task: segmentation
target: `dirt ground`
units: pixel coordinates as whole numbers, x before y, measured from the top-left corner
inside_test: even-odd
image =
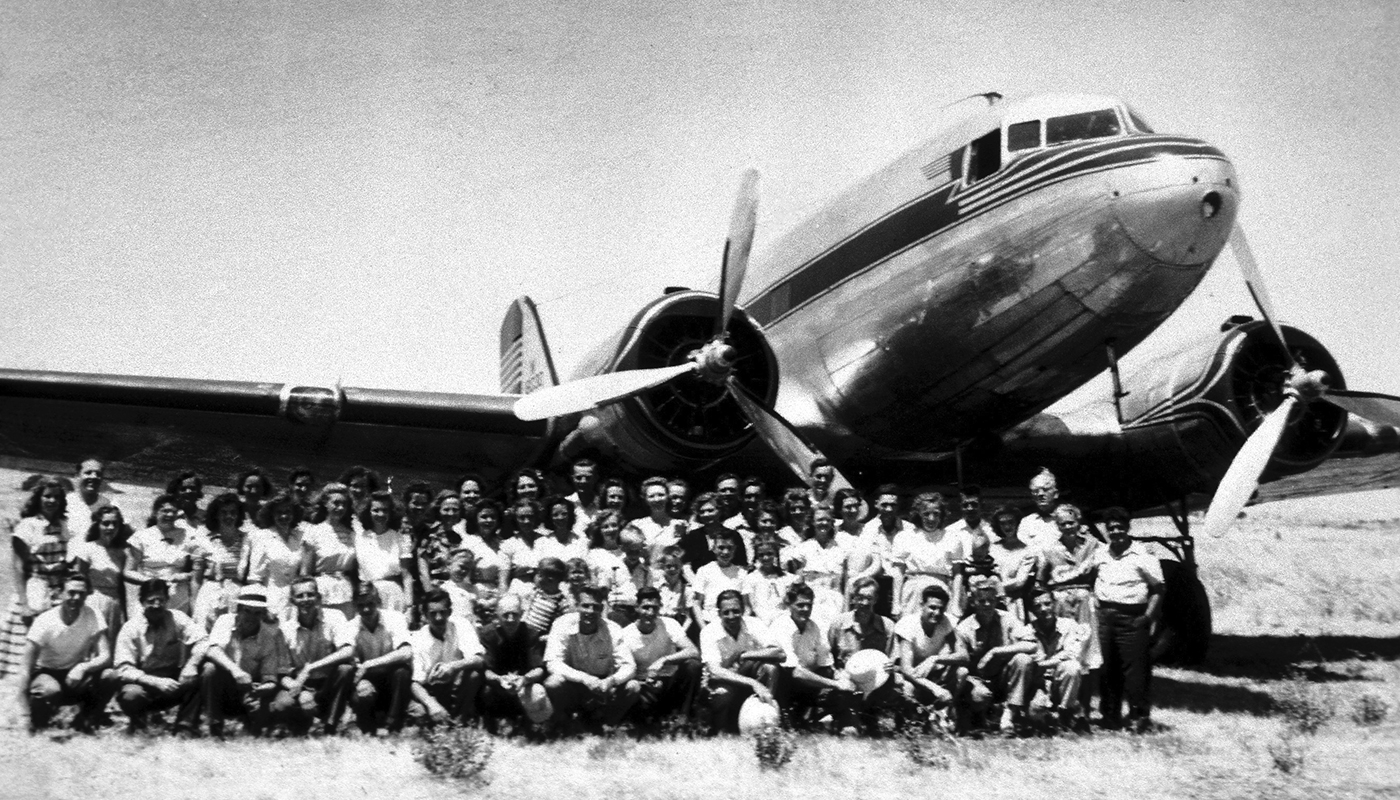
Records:
[[[1171,798],[1188,797],[1400,797],[1400,489],[1255,506],[1228,536],[1198,544],[1201,575],[1212,600],[1216,628],[1208,661],[1194,669],[1159,668],[1153,686],[1157,731],[1146,736],[1100,733],[1087,737],[938,743],[920,765],[897,742],[798,736],[792,762],[780,770],[761,769],[750,740],[578,740],[538,745],[494,739],[484,785],[455,784],[433,777],[413,760],[411,740],[352,739],[214,742],[129,737],[111,730],[94,737],[30,736],[13,727],[0,731],[0,796],[20,798],[155,797],[304,798],[390,795],[399,798],[470,795],[486,797],[817,797],[912,796]],[[153,494],[149,489],[118,484],[117,504],[143,518]],[[0,509],[18,508],[20,473],[0,469]],[[0,722],[15,722],[13,688],[0,685]],[[1163,520],[1145,520],[1135,526],[1140,533],[1170,529]],[[0,596],[9,602],[9,574],[0,577]]]

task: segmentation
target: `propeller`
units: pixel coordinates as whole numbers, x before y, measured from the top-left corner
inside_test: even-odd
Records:
[[[622,400],[690,373],[713,384],[725,386],[763,442],[799,476],[805,476],[812,460],[821,456],[783,417],[751,395],[734,377],[733,370],[739,354],[728,342],[728,330],[743,286],[756,229],[759,171],[748,167],[742,177],[723,252],[719,289],[720,310],[716,317],[713,338],[691,353],[688,362],[664,367],[607,373],[545,388],[520,398],[514,405],[514,414],[522,420],[536,420],[576,413]],[[837,470],[832,488],[851,487],[850,482]]]
[[[1328,386],[1329,376],[1322,370],[1308,371],[1298,362],[1274,316],[1272,302],[1242,227],[1237,224],[1231,238],[1232,251],[1250,293],[1264,319],[1273,331],[1287,358],[1289,369],[1283,389],[1284,401],[1266,416],[1237,454],[1217,488],[1205,518],[1204,528],[1210,536],[1220,537],[1227,531],[1256,490],[1261,476],[1282,437],[1290,415],[1296,407],[1318,401],[1327,402],[1364,418],[1400,427],[1400,397],[1378,393],[1333,389]]]

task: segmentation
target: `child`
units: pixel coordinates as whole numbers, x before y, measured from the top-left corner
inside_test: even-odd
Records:
[[[692,641],[698,641],[700,626],[694,616],[693,607],[692,588],[685,575],[683,567],[682,552],[678,546],[671,546],[664,549],[658,561],[659,576],[656,586],[661,596],[661,604],[660,615],[673,618],[680,624]]]
[[[554,621],[567,612],[570,605],[566,594],[561,587],[561,582],[567,574],[565,564],[555,557],[545,557],[540,560],[535,572],[535,582],[533,588],[521,596],[522,605],[525,610],[522,622],[542,637],[547,635]]]
[[[779,545],[776,537],[761,539],[755,546],[757,568],[743,578],[741,590],[747,613],[756,617],[767,625],[786,612],[784,599],[788,589],[796,579],[795,575],[785,572],[778,564]]]
[[[477,608],[477,593],[473,582],[475,563],[475,557],[470,550],[456,549],[450,556],[448,564],[448,579],[442,587],[452,599],[453,616],[469,622],[475,629],[489,623],[489,619],[481,620]],[[482,611],[489,613],[489,607]]]
[[[738,547],[739,536],[733,530],[725,528],[719,533],[714,545],[715,561],[705,564],[696,570],[694,589],[694,605],[697,617],[706,624],[717,619],[716,602],[720,593],[729,589],[741,590],[741,579],[748,572],[745,568],[732,562]]]

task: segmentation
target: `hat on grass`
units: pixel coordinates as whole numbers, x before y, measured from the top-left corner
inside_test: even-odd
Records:
[[[520,692],[520,699],[528,719],[534,724],[542,724],[550,719],[554,712],[552,704],[543,685],[536,682]]]

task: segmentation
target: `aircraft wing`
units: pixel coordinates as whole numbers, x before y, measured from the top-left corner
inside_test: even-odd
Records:
[[[517,420],[511,409],[517,395],[459,394],[351,387],[306,387],[286,384],[0,369],[0,454],[9,465],[67,473],[73,462],[90,455],[104,458],[134,477],[161,479],[180,469],[197,469],[214,483],[251,463],[276,472],[305,464],[324,481],[349,465],[362,462],[403,476],[430,477],[444,482],[467,470],[500,474],[530,460],[548,439],[548,424]]]

